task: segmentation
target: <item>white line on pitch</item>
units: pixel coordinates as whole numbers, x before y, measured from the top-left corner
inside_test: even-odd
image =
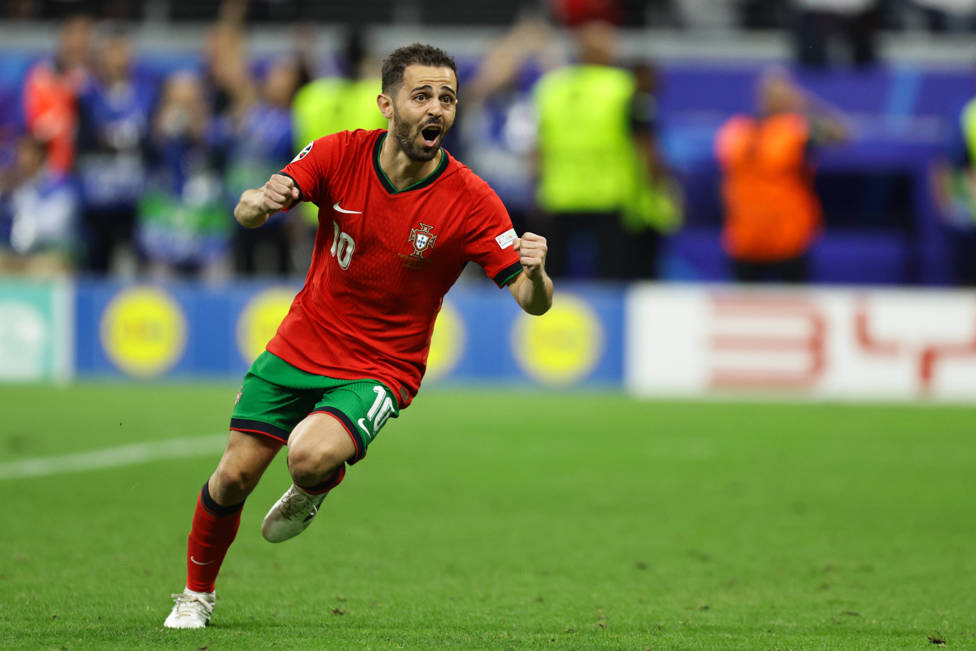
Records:
[[[201,436],[140,443],[57,456],[40,457],[0,463],[0,480],[20,478],[46,476],[70,472],[77,472],[124,466],[161,460],[196,457],[213,454],[222,450],[227,440],[227,434]]]

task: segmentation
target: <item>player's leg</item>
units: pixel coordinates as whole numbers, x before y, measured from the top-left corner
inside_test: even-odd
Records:
[[[355,457],[357,450],[356,444],[340,420],[330,413],[317,412],[309,415],[294,429],[289,438],[288,453],[287,460],[290,474],[297,485],[310,492],[323,488],[347,462]]]
[[[231,430],[226,449],[214,472],[200,492],[189,538],[187,557],[187,587],[195,591],[212,591],[219,570],[227,551],[236,535],[244,502],[282,446],[281,442],[270,438]]]
[[[212,610],[214,584],[225,554],[236,536],[243,504],[276,454],[287,441],[290,431],[311,411],[321,396],[321,391],[311,390],[308,376],[266,351],[254,361],[244,379],[232,412],[230,425],[231,433],[226,449],[214,473],[203,487],[198,498],[188,543],[187,560],[187,589],[177,599],[177,605],[165,623],[167,627],[198,628],[207,624]],[[173,620],[179,610],[184,616]]]
[[[174,596],[176,603],[164,623],[167,628],[201,628],[207,625],[213,610],[215,582],[225,556],[238,531],[243,504],[282,445],[281,441],[231,430],[227,446],[215,471],[201,490],[197,500],[187,546],[187,577],[185,591]]]
[[[342,423],[333,415],[326,413],[312,413],[296,426],[289,437],[288,466],[294,483],[269,511],[262,524],[262,533],[269,542],[281,542],[295,536],[308,526],[327,494],[344,479],[346,462],[356,458],[357,447]]]
[[[294,483],[269,512],[262,525],[262,533],[270,542],[280,542],[295,536],[307,527],[316,514],[326,494],[344,479],[346,464],[354,464],[364,457],[368,446],[389,418],[398,417],[399,408],[392,391],[382,383],[371,380],[357,381],[338,381],[324,393],[312,412],[295,427],[289,437],[288,465]]]

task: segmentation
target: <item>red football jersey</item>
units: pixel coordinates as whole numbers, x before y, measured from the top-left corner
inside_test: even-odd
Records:
[[[501,288],[522,270],[514,245],[515,234],[509,215],[494,191],[468,168],[444,152],[439,166],[428,178],[397,192],[379,166],[379,156],[386,130],[358,131],[332,134],[310,143],[282,172],[296,181],[303,199],[319,206],[319,223],[313,255],[305,283],[266,349],[306,372],[344,379],[374,378],[388,385],[398,394],[401,406],[407,406],[418,390],[425,368],[434,324],[444,296],[469,260],[478,263]]]

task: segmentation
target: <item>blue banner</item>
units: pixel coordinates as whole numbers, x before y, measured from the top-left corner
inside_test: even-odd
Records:
[[[125,284],[113,282],[81,281],[77,285],[75,312],[75,363],[78,376],[122,376],[145,379],[170,378],[239,378],[273,335],[299,286],[264,283],[239,283],[210,288],[193,284]],[[622,384],[623,289],[587,285],[560,285],[551,311],[539,318],[524,314],[508,293],[489,286],[460,285],[448,293],[433,336],[426,383],[510,383],[562,387]]]

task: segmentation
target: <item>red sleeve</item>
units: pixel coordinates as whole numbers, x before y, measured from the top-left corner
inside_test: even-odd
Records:
[[[502,202],[493,191],[489,190],[482,200],[478,202],[469,218],[471,225],[465,251],[467,259],[475,261],[484,269],[486,274],[500,287],[506,286],[522,269],[518,254],[514,249],[514,241],[517,236],[509,216]]]
[[[349,140],[349,132],[344,131],[320,138],[311,142],[286,166],[279,172],[292,178],[299,187],[301,194],[300,200],[320,204],[320,198],[326,194],[327,183],[338,167],[341,159],[341,154]]]

